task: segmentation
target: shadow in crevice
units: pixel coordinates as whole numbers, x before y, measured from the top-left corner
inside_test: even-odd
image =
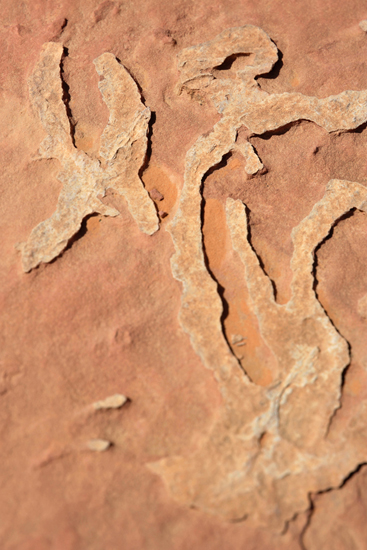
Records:
[[[87,225],[89,219],[100,216],[100,213],[91,213],[83,218],[79,230],[68,240],[67,244],[63,250],[54,258],[49,262],[46,263],[52,264],[62,257],[66,251],[70,250],[74,244],[86,235],[88,230]]]
[[[317,291],[318,282],[317,278],[318,258],[317,254],[323,245],[332,238],[335,229],[339,224],[339,223],[352,217],[358,209],[354,207],[335,220],[330,229],[328,233],[319,243],[316,247],[314,251],[314,260],[312,273],[314,281],[313,282],[313,289],[315,293],[319,302],[319,297]]]
[[[229,348],[234,356],[235,357],[227,337],[226,334],[224,323],[229,314],[229,305],[224,296],[225,288],[219,283],[210,267],[209,259],[206,248],[205,243],[204,237],[203,230],[205,215],[205,206],[206,202],[203,196],[202,198],[201,207],[201,224],[202,246],[203,254],[204,258],[205,266],[209,274],[214,281],[217,285],[217,292],[221,299],[223,309],[222,310],[221,318],[220,319],[222,330],[223,335],[227,343]],[[201,189],[203,191],[203,184]]]
[[[340,131],[340,133],[352,133],[361,134],[367,127],[367,122],[365,122],[358,126],[357,128]]]
[[[226,334],[224,323],[229,313],[229,305],[224,296],[225,288],[219,283],[210,267],[209,258],[206,249],[203,230],[205,218],[205,206],[206,202],[203,195],[205,182],[209,175],[218,170],[226,166],[232,154],[233,153],[229,152],[223,156],[220,162],[213,166],[204,174],[200,188],[201,202],[201,235],[203,255],[206,268],[210,276],[215,282],[217,285],[217,291],[222,303],[222,312],[220,320],[223,336],[231,353],[237,360],[241,368],[243,368],[240,362],[234,354]]]
[[[235,61],[242,58],[248,58],[253,54],[249,53],[236,53],[238,54],[233,54],[227,57],[220,65],[213,67],[213,71],[226,71],[231,69]]]
[[[221,161],[214,165],[210,168],[208,170],[204,175],[202,180],[201,191],[202,196],[203,194],[203,189],[207,178],[216,171],[220,170],[222,168],[226,167],[232,155],[232,151],[230,151],[224,155],[223,156],[221,160]]]
[[[352,356],[351,351],[351,344],[339,330],[324,307],[318,295],[317,289],[319,282],[317,278],[318,258],[317,253],[325,243],[330,240],[333,235],[335,229],[339,223],[352,217],[358,209],[354,207],[335,220],[326,236],[318,244],[314,251],[314,259],[312,271],[313,279],[313,290],[318,301],[322,309],[337,333],[344,339],[347,344],[348,348],[349,361],[341,373],[340,390],[340,395],[339,406],[334,411],[329,420],[326,434],[328,434],[334,419],[341,408],[343,404],[342,402],[343,390],[345,383],[347,373],[351,364],[351,360]]]
[[[256,137],[257,139],[268,140],[276,135],[283,135],[287,132],[294,127],[300,126],[304,122],[315,124],[314,122],[307,119],[298,119],[298,120],[290,122],[284,125],[271,130],[265,132],[261,134],[254,134],[249,137],[251,138]]]
[[[68,48],[64,47],[62,56],[60,62],[60,77],[62,89],[62,100],[64,104],[70,127],[70,134],[73,145],[76,147],[75,140],[75,132],[76,124],[71,111],[70,104],[71,99],[70,92],[70,88],[66,81],[64,77],[64,60],[68,57],[69,53]]]
[[[203,253],[205,265],[208,272],[217,285],[217,292],[221,299],[223,309],[220,320],[222,328],[222,332],[225,339],[231,352],[240,366],[251,380],[250,375],[246,372],[241,363],[234,353],[226,335],[225,326],[225,322],[229,314],[229,304],[225,297],[225,288],[220,283],[211,269],[209,259],[206,248],[203,230],[205,218],[205,208],[206,202],[203,195],[205,182],[209,175],[213,174],[216,171],[227,166],[228,162],[232,155],[232,151],[223,156],[220,162],[210,168],[205,174],[203,178],[200,190],[202,199],[201,206],[201,222],[202,244]],[[266,271],[263,261],[254,248],[251,237],[251,225],[250,221],[251,213],[247,206],[246,207],[248,230],[248,241],[257,258],[262,269],[265,274],[269,279],[273,288],[274,298],[276,301],[277,293],[275,282],[271,279]]]
[[[247,239],[249,244],[257,259],[262,270],[271,283],[273,290],[274,300],[277,301],[277,290],[275,282],[269,275],[266,270],[264,263],[261,257],[256,250],[252,242],[252,238],[251,217],[251,212],[246,204],[245,204],[247,223],[247,233],[248,231]]]
[[[241,369],[251,382],[254,382],[245,369],[240,360],[235,354],[228,339],[225,328],[225,322],[229,315],[229,304],[225,297],[225,288],[220,283],[213,272],[211,268],[208,254],[206,249],[203,229],[205,220],[205,208],[206,202],[203,194],[205,181],[210,174],[226,166],[232,153],[230,152],[223,156],[221,161],[209,169],[205,174],[203,178],[200,190],[201,198],[201,239],[204,262],[208,273],[217,286],[217,292],[221,300],[222,308],[220,319],[222,334],[227,344],[229,350]]]
[[[153,126],[156,121],[156,113],[153,111],[151,111],[151,117],[148,124],[147,139],[147,146],[145,155],[143,163],[138,172],[139,177],[142,185],[146,188],[143,178],[144,172],[148,169],[152,155],[152,146]],[[154,200],[150,197],[155,209],[157,214],[157,218],[160,226],[161,220],[159,214],[159,207]]]
[[[268,80],[272,80],[276,79],[279,75],[280,71],[284,65],[283,60],[283,55],[282,51],[278,49],[278,59],[269,72],[255,77],[255,80],[261,79]]]
[[[119,57],[115,56],[116,59],[119,64],[123,66],[123,67],[127,72],[131,78],[132,78],[138,89],[142,103],[146,106],[144,92],[143,94],[143,90],[139,83],[137,79],[130,69],[129,69],[124,65]]]
[[[316,496],[335,491],[341,490],[347,484],[350,479],[360,472],[363,467],[367,465],[366,461],[358,464],[355,469],[350,472],[342,481],[338,487],[331,487],[324,490],[313,493],[308,493],[309,504],[308,515],[307,520],[300,534],[299,538],[300,546],[302,550],[308,550],[305,544],[305,536],[312,522],[312,519],[316,510],[315,503],[314,501]]]
[[[153,111],[151,111],[151,117],[148,124],[147,139],[147,145],[146,152],[142,166],[140,168],[138,173],[141,180],[142,180],[142,176],[145,170],[147,169],[151,159],[152,153],[152,146],[153,126],[156,121],[156,113]]]

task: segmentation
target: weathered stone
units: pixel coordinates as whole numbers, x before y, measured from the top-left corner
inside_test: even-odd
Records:
[[[211,133],[199,138],[187,154],[184,184],[177,213],[169,227],[176,249],[172,262],[174,276],[184,284],[180,322],[207,368],[212,369],[220,387],[224,403],[222,412],[207,439],[192,457],[171,457],[150,466],[164,477],[172,493],[179,501],[221,514],[230,519],[252,516],[258,521],[282,530],[286,522],[309,507],[308,492],[337,486],[358,463],[367,458],[351,433],[340,434],[337,441],[328,441],[329,426],[334,413],[340,406],[340,392],[343,371],[349,364],[348,346],[331,324],[314,291],[314,251],[328,235],[337,219],[354,208],[365,209],[367,192],[361,184],[335,180],[329,182],[326,195],[292,233],[294,252],[290,263],[293,276],[291,297],[287,304],[280,305],[275,302],[272,286],[247,239],[247,219],[241,202],[227,201],[227,217],[234,249],[239,255],[245,267],[247,287],[262,336],[276,360],[276,373],[270,386],[263,390],[245,375],[224,338],[221,323],[223,308],[216,283],[206,268],[201,234],[202,181],[208,171],[233,150],[240,150],[247,162],[255,154],[252,148],[236,147],[237,132],[242,125],[258,135],[304,118],[315,121],[329,132],[358,126],[367,119],[366,92],[347,92],[321,100],[297,94],[268,94],[260,90],[255,77],[270,70],[277,58],[276,48],[267,35],[256,27],[248,26],[225,31],[211,42],[187,49],[179,55],[182,89],[194,90],[204,88],[222,116]],[[232,54],[251,55],[249,62],[234,75],[237,80],[216,78],[219,66]]]
[[[146,155],[148,124],[151,112],[142,104],[139,92],[133,80],[124,67],[120,65],[112,54],[104,53],[94,61],[98,73],[103,79],[98,85],[110,112],[109,121],[101,137],[100,154],[101,160],[91,157],[84,152],[76,149],[72,141],[70,125],[62,98],[63,93],[61,84],[60,65],[63,49],[61,44],[50,42],[44,46],[40,59],[30,79],[30,94],[32,102],[48,135],[44,140],[40,148],[40,158],[57,158],[64,168],[57,176],[63,184],[56,211],[49,219],[39,224],[32,232],[27,242],[19,246],[22,253],[24,271],[29,271],[43,262],[49,262],[59,255],[66,247],[69,241],[78,231],[84,218],[89,215],[97,213],[107,216],[117,216],[119,211],[104,204],[101,200],[111,186],[125,198],[134,217],[142,231],[152,235],[158,228],[158,222],[154,207],[138,175]]]
[[[100,452],[106,451],[111,445],[109,441],[101,439],[93,439],[89,441],[87,445],[90,450]]]
[[[366,519],[367,507],[366,489],[367,481],[367,469],[365,465],[344,484],[341,489],[317,495],[314,500],[314,504],[316,512],[311,518],[309,525],[303,537],[304,547],[308,550],[318,550],[322,548],[326,550],[362,550],[366,547],[367,533]]]
[[[202,362],[178,322],[182,285],[171,276],[172,238],[166,229],[177,212],[187,151],[221,119],[211,100],[210,87],[176,92],[181,85],[176,54],[196,44],[210,42],[226,29],[250,24],[264,29],[284,56],[269,73],[256,78],[262,91],[272,95],[295,94],[323,99],[350,90],[367,90],[367,34],[358,24],[367,18],[365,1],[231,1],[148,0],[131,2],[93,0],[27,1],[2,3],[0,32],[1,216],[0,422],[1,444],[0,547],[5,550],[98,550],[120,547],[155,550],[206,548],[213,550],[295,550],[352,544],[364,548],[365,526],[363,467],[339,488],[319,494],[303,480],[297,489],[310,492],[310,509],[288,522],[281,534],[260,527],[254,516],[234,522],[200,508],[180,504],[146,465],[167,457],[195,457],[223,417],[225,387]],[[364,124],[355,130],[330,132],[310,121],[302,120],[258,136],[240,127],[233,151],[205,175],[202,182],[201,228],[206,265],[215,279],[222,302],[221,330],[238,363],[239,380],[246,374],[262,395],[280,378],[278,357],[264,340],[246,282],[245,265],[233,248],[226,216],[227,197],[247,205],[249,240],[273,286],[276,304],[286,306],[291,297],[293,243],[291,235],[325,195],[329,180],[345,180],[367,186],[366,158],[367,134]],[[38,113],[30,103],[29,86],[45,42],[66,48],[61,64],[55,60],[55,80],[59,94],[63,82],[66,96],[60,112],[67,113],[76,150],[105,165],[100,156],[101,137],[111,114],[98,88],[100,78],[92,61],[109,51],[124,66],[139,88],[146,107],[152,111],[147,156],[138,172],[148,193],[156,189],[164,198],[154,207],[168,215],[160,221],[161,230],[150,236],[140,230],[123,195],[112,184],[100,202],[119,212],[118,216],[89,215],[58,259],[24,274],[15,244],[26,242],[33,229],[53,215],[63,187],[57,175],[65,169],[57,158],[39,158],[35,153],[47,135]],[[349,432],[346,448],[366,447],[367,359],[363,298],[367,293],[367,251],[365,243],[367,213],[356,209],[339,219],[315,251],[314,284],[317,298],[351,352],[351,365],[343,372],[340,401],[331,421],[327,439],[335,448]],[[237,69],[253,61],[252,56],[236,56],[212,70],[216,80],[235,79]],[[94,411],[93,403],[122,391],[131,399],[129,406]],[[114,443],[108,452],[88,452],[87,442],[97,437]],[[263,449],[271,448],[271,432],[260,440]],[[213,453],[223,465],[223,454],[214,442]]]
[[[115,394],[111,396],[110,396],[103,400],[98,401],[93,404],[93,406],[95,410],[106,409],[116,409],[120,408],[127,402],[127,398],[124,395],[120,394]]]

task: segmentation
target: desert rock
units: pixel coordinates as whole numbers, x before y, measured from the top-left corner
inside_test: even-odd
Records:
[[[365,298],[367,294],[366,212],[363,198],[367,184],[366,159],[366,5],[361,1],[188,1],[61,0],[57,2],[3,2],[1,13],[0,122],[1,126],[0,399],[1,462],[0,547],[5,550],[102,550],[123,547],[141,550],[184,550],[188,548],[267,550],[365,549],[365,472],[367,373]],[[104,452],[90,450],[87,443],[97,440],[113,444]],[[52,226],[60,206],[64,208],[59,224]],[[64,201],[69,189],[81,193]]]

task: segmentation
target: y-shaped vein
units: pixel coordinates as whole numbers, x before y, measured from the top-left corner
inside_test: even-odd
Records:
[[[140,180],[139,172],[144,162],[147,146],[147,133],[150,116],[150,110],[144,106],[135,82],[126,70],[111,53],[104,53],[94,61],[98,73],[103,79],[99,84],[102,96],[110,112],[109,121],[101,136],[100,157],[104,160],[103,167],[100,160],[94,159],[74,147],[70,133],[70,125],[62,98],[63,93],[60,75],[60,63],[63,52],[62,44],[48,43],[43,46],[40,58],[29,80],[30,98],[47,134],[40,147],[39,151],[42,158],[54,158],[59,160],[62,168],[57,177],[63,184],[56,210],[52,216],[33,229],[28,240],[21,245],[23,268],[26,272],[43,262],[49,262],[60,254],[80,228],[83,219],[90,214],[97,213],[107,216],[117,216],[118,211],[103,204],[98,197],[103,196],[108,188],[112,187],[125,198],[131,213],[141,230],[150,235],[158,229],[158,220],[154,205]]]

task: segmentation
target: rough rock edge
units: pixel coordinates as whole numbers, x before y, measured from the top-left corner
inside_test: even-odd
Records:
[[[58,256],[65,248],[70,240],[78,231],[84,218],[90,214],[97,213],[107,216],[117,216],[118,211],[103,204],[97,196],[104,196],[107,189],[112,187],[126,199],[130,211],[141,231],[151,235],[159,228],[158,219],[154,205],[140,180],[139,173],[146,157],[148,124],[150,119],[150,110],[144,106],[135,82],[126,70],[111,53],[104,53],[94,61],[98,74],[104,77],[99,86],[103,98],[110,111],[109,121],[101,137],[100,156],[105,160],[104,167],[99,160],[90,158],[86,153],[75,148],[70,133],[70,127],[64,103],[60,67],[63,49],[61,44],[51,42],[44,45],[38,62],[29,80],[30,99],[48,135],[39,147],[40,158],[57,158],[63,166],[57,177],[63,184],[56,210],[52,216],[33,229],[28,240],[19,246],[22,253],[23,268],[26,273],[43,262],[49,262]]]
[[[182,89],[205,88],[222,116],[209,135],[200,137],[187,153],[184,184],[177,213],[169,228],[175,247],[171,265],[174,276],[183,286],[180,322],[205,366],[214,372],[223,398],[223,407],[203,445],[189,458],[183,456],[169,457],[148,466],[162,476],[173,496],[180,502],[234,519],[244,518],[250,515],[259,522],[280,530],[294,514],[309,509],[308,492],[338,485],[347,472],[366,459],[366,452],[353,441],[354,429],[332,441],[328,439],[329,420],[340,405],[341,374],[349,362],[348,345],[335,329],[317,300],[313,288],[313,252],[338,216],[353,207],[364,208],[354,195],[363,195],[367,200],[367,191],[360,184],[336,181],[330,182],[325,196],[292,234],[295,248],[291,267],[293,271],[292,298],[284,307],[275,303],[271,282],[262,271],[255,254],[247,240],[247,219],[242,205],[228,203],[228,217],[233,240],[245,264],[246,278],[264,339],[279,361],[279,380],[270,388],[264,389],[251,383],[232,354],[223,335],[221,323],[222,305],[215,282],[207,271],[204,259],[201,226],[202,205],[201,186],[205,174],[236,146],[237,132],[243,124],[255,134],[261,134],[301,119],[311,120],[330,131],[354,129],[367,120],[367,91],[349,91],[323,99],[297,94],[268,94],[260,89],[254,77],[270,71],[277,58],[277,49],[265,32],[255,26],[227,30],[211,42],[184,50],[179,56]],[[215,80],[211,71],[233,53],[254,53],[255,63],[238,73],[239,80]],[[316,405],[323,409],[323,415],[305,416]],[[292,394],[304,396],[301,407],[292,402]],[[256,152],[241,147],[246,160]],[[303,423],[302,432],[297,435],[297,421]],[[275,341],[283,339],[284,351]]]
[[[122,394],[115,394],[113,395],[108,397],[102,400],[97,401],[93,403],[93,407],[95,410],[110,409],[117,409],[122,407],[128,400],[128,398]]]
[[[315,493],[309,495],[310,505],[307,519],[304,525],[300,534],[300,543],[302,550],[306,550],[310,549],[309,543],[310,541],[306,539],[308,539],[311,531],[314,524],[312,520],[316,509],[314,501],[317,496],[330,492],[327,488],[326,490]],[[339,486],[332,490],[338,491],[342,490],[342,489],[360,474],[363,469],[367,467],[367,463],[362,463],[357,465],[355,469],[346,476],[342,481]]]

